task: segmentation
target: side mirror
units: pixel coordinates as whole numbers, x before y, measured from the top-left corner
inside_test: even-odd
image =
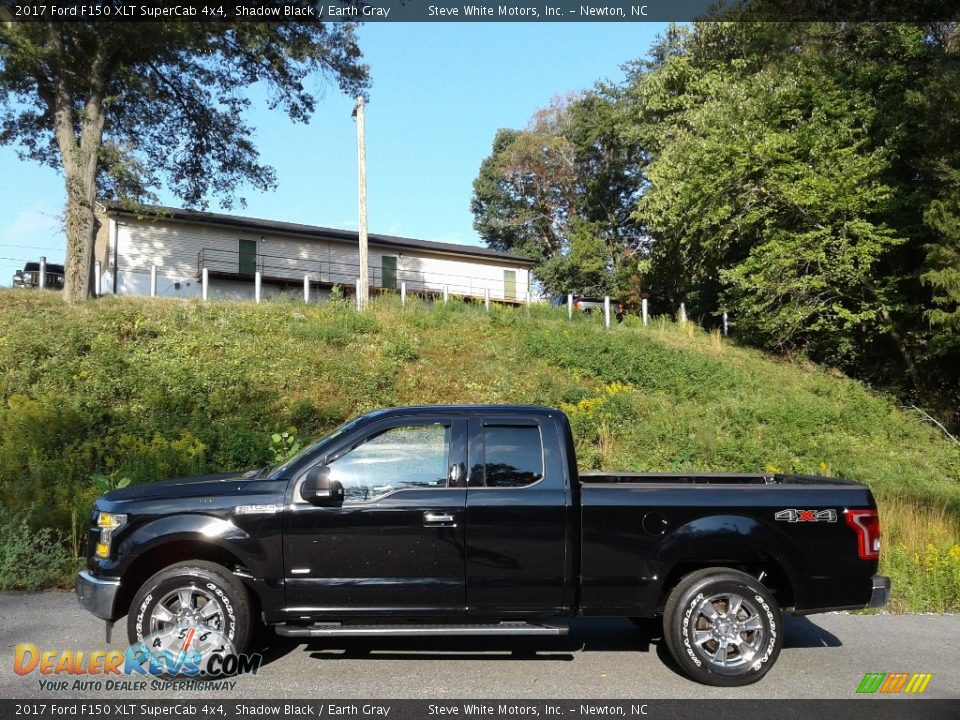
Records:
[[[308,470],[304,480],[300,487],[300,494],[302,499],[312,504],[320,506],[339,505],[344,501],[344,492],[341,482],[330,479],[330,468],[322,464]]]

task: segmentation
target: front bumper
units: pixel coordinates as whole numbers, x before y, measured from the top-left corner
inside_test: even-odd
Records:
[[[867,607],[872,608],[879,608],[884,606],[888,603],[891,590],[891,582],[889,577],[875,575],[872,578],[873,583],[871,597]]]
[[[120,588],[120,580],[111,578],[98,578],[85,570],[78,573],[75,583],[75,590],[80,606],[100,618],[109,621],[117,619],[115,613],[116,601]]]

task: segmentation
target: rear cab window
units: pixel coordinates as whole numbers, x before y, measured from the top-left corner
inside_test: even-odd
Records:
[[[483,487],[512,488],[525,487],[539,482],[544,476],[543,444],[540,429],[537,425],[520,425],[500,424],[495,422],[485,422],[483,430],[484,446]]]

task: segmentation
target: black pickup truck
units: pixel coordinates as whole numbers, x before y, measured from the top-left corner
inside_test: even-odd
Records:
[[[127,614],[129,642],[175,645],[185,637],[226,639],[238,652],[249,645],[255,623],[264,623],[283,636],[310,638],[377,635],[559,635],[566,632],[565,620],[575,617],[663,618],[664,641],[675,659],[694,680],[713,685],[743,685],[760,679],[775,662],[783,642],[782,608],[799,614],[885,605],[889,592],[889,579],[877,576],[880,521],[869,489],[848,480],[783,475],[578,473],[569,423],[560,410],[531,406],[428,406],[374,411],[349,422],[278,467],[251,472],[178,479],[113,490],[96,501],[89,536],[88,566],[77,578],[76,589],[81,605],[109,624]]]

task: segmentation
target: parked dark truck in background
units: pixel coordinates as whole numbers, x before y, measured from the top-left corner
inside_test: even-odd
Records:
[[[694,680],[713,685],[742,685],[758,680],[773,666],[783,644],[782,608],[801,614],[841,608],[879,607],[887,601],[889,580],[876,576],[880,526],[873,497],[865,486],[841,479],[776,475],[578,473],[569,423],[559,410],[529,406],[433,406],[375,411],[351,421],[276,469],[173,480],[114,490],[97,500],[90,530],[88,567],[76,580],[81,605],[110,623],[127,614],[130,643],[158,637],[182,638],[184,630],[216,631],[240,650],[247,646],[255,623],[265,623],[284,636],[564,634],[564,620],[575,617],[663,617],[664,639],[673,657]]]
[[[12,288],[40,288],[41,262],[27,262],[22,270],[16,271],[12,279]],[[49,289],[62,290],[64,286],[64,265],[45,263],[44,288]]]

